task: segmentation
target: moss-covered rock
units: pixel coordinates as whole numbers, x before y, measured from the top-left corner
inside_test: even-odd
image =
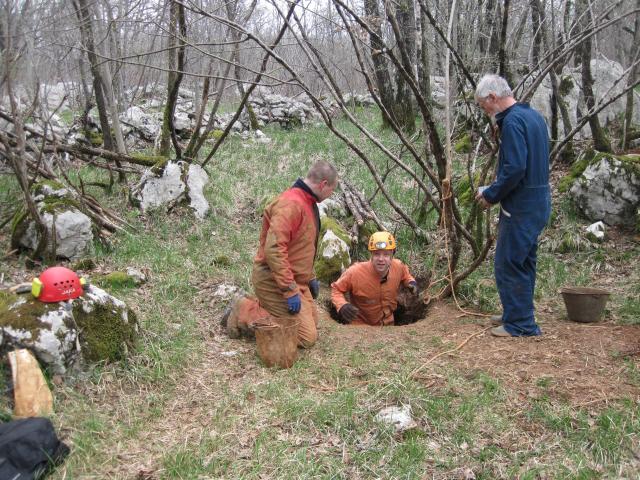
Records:
[[[636,213],[640,205],[640,155],[615,155],[596,152],[580,176],[573,184],[570,190],[572,199],[578,210],[584,217],[594,222],[601,220],[610,225],[623,225],[634,228],[636,224]]]
[[[335,220],[330,217],[323,217],[321,224],[321,231],[320,242],[318,250],[318,256],[315,263],[315,269],[317,278],[327,284],[337,279],[344,270],[350,265],[351,261],[349,251],[349,243],[350,239],[347,233]]]
[[[136,346],[138,333],[138,322],[135,313],[121,301],[107,294],[104,290],[91,286],[83,296],[73,302],[73,315],[80,330],[80,341],[82,348],[83,359],[90,362],[105,361],[113,361],[122,359]]]
[[[31,191],[36,202],[36,207],[48,232],[48,244],[45,249],[47,253],[52,252],[55,244],[55,256],[60,258],[75,259],[83,257],[93,250],[93,225],[91,220],[83,211],[83,207],[77,199],[76,194],[59,182],[48,180],[33,184]],[[40,235],[35,222],[30,216],[25,209],[19,209],[15,214],[12,220],[11,241],[12,248],[36,250],[40,242]],[[55,231],[55,239],[52,237]]]
[[[121,301],[93,285],[86,288],[84,294],[80,297],[66,302],[44,303],[34,298],[30,294],[16,295],[6,291],[0,291],[0,330],[3,351],[16,347],[27,348],[32,351],[41,362],[55,373],[63,373],[70,367],[74,366],[80,358],[90,362],[119,360],[123,358],[136,345],[138,326],[135,314]]]
[[[2,354],[15,348],[27,348],[32,351],[41,363],[51,369],[53,373],[64,373],[70,366],[74,365],[79,353],[76,347],[78,335],[77,327],[70,311],[61,303],[42,303],[29,294],[17,295],[4,291],[0,293],[0,337],[2,341],[0,350]]]

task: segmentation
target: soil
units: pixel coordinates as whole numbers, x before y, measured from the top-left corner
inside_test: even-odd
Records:
[[[330,343],[339,342],[343,345],[351,344],[361,346],[381,342],[400,345],[408,339],[424,339],[424,352],[419,353],[429,365],[451,365],[472,375],[480,371],[500,380],[505,389],[514,391],[526,399],[544,392],[537,386],[545,384],[544,394],[561,399],[576,407],[608,402],[620,398],[640,399],[640,382],[631,383],[629,379],[629,362],[640,370],[640,326],[620,326],[605,322],[587,324],[577,323],[549,314],[538,314],[537,320],[543,331],[543,336],[523,338],[497,338],[490,334],[490,323],[487,317],[475,317],[462,313],[454,304],[442,302],[429,307],[426,318],[407,326],[381,328],[342,326],[325,341]],[[436,348],[431,340],[434,336],[440,338],[443,346]],[[426,365],[416,375],[426,374],[429,370]],[[460,349],[451,351],[468,339]]]

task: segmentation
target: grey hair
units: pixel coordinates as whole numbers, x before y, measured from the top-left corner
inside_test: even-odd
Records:
[[[475,93],[475,98],[479,99],[483,99],[492,94],[499,98],[514,96],[513,95],[512,91],[507,82],[503,77],[495,74],[485,74],[480,80],[477,85]]]

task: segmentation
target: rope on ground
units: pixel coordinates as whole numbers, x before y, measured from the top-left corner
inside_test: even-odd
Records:
[[[456,347],[452,349],[442,352],[432,357],[424,363],[412,371],[408,376],[413,377],[424,368],[434,361],[438,358],[447,354],[452,353],[461,349],[473,338],[482,334],[491,328],[493,328],[489,326],[473,334],[468,337]]]

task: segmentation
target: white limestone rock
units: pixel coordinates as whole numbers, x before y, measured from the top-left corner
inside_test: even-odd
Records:
[[[208,181],[208,173],[200,166],[180,161],[178,162],[168,162],[160,173],[155,169],[146,170],[143,174],[139,183],[131,189],[130,198],[133,204],[140,207],[143,212],[156,208],[162,207],[166,208],[178,203],[187,203],[193,210],[198,219],[203,219],[210,209],[209,205],[203,194],[203,189]]]
[[[602,221],[609,225],[622,225],[636,227],[636,213],[640,203],[640,176],[638,172],[638,156],[627,156],[630,160],[624,161],[612,156],[603,156],[600,160],[588,166],[583,173],[571,187],[570,192],[578,210],[587,218],[593,221]]]
[[[375,417],[376,421],[392,426],[397,434],[417,427],[417,424],[414,420],[411,414],[411,409],[409,405],[404,405],[400,407],[394,406],[386,407],[377,413]]]

